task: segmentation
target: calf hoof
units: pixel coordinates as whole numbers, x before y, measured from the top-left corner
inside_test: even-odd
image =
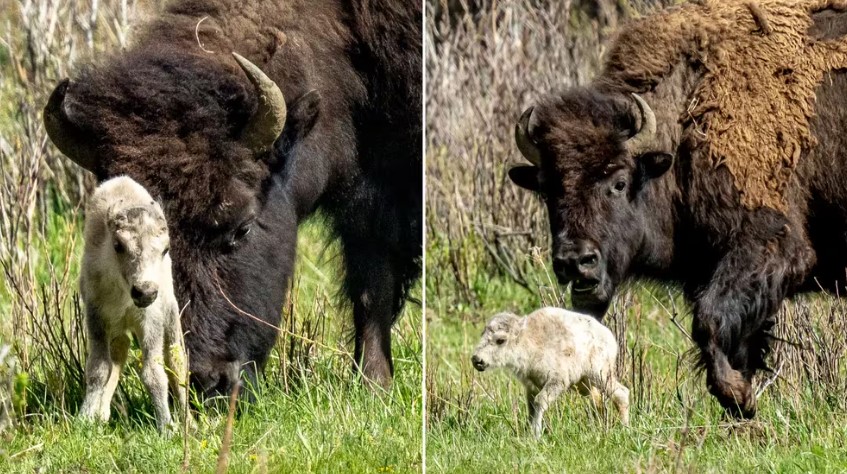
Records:
[[[755,417],[757,409],[757,402],[752,385],[740,372],[731,369],[726,371],[721,379],[710,383],[710,391],[717,399],[728,415],[738,419],[750,419]]]
[[[170,439],[181,431],[179,427],[175,421],[171,421],[166,424],[157,426],[157,429],[160,435],[161,436],[166,439]]]

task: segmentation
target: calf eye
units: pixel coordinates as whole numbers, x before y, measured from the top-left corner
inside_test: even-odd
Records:
[[[501,337],[502,338],[497,338],[495,342],[496,342],[497,345],[503,345],[506,341],[506,339]]]
[[[125,248],[123,244],[119,241],[115,241],[114,244],[114,249],[116,253],[121,254],[125,252]]]
[[[163,257],[168,254],[170,249],[168,245],[163,251],[162,254]]]

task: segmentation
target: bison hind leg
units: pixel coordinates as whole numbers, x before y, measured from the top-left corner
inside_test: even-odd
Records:
[[[343,245],[346,270],[344,289],[347,296],[352,303],[355,335],[354,370],[362,375],[366,384],[373,388],[379,387],[388,388],[392,382],[393,366],[391,351],[391,329],[404,306],[410,288],[420,273],[420,233],[415,228],[416,217],[408,210],[387,208],[372,209],[373,202],[388,203],[398,200],[390,196],[381,196],[372,200],[353,201],[341,216],[336,218],[336,230]]]

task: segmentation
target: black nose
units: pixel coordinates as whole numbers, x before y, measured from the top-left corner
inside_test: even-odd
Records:
[[[554,271],[557,275],[569,281],[576,279],[597,279],[597,272],[600,262],[600,253],[598,248],[591,242],[584,240],[580,240],[575,242],[564,244],[560,250],[554,257],[553,262]]]
[[[479,372],[484,371],[487,366],[487,364],[480,358],[476,355],[473,355],[471,359],[472,363],[472,364],[476,370],[481,371]]]
[[[141,283],[132,286],[131,291],[131,296],[136,306],[142,308],[146,307],[153,303],[157,297],[158,293],[157,287],[152,283]]]

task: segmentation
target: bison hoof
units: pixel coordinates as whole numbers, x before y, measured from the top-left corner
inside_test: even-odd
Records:
[[[364,385],[376,393],[383,393],[387,391],[391,388],[393,378],[391,367],[386,359],[380,358],[373,358],[365,360],[361,366],[354,364],[353,371],[359,374]]]
[[[366,386],[373,391],[379,393],[387,391],[391,388],[392,382],[392,377],[390,373],[378,372],[369,374],[366,371],[363,375],[364,381]]]
[[[717,399],[728,415],[738,419],[750,419],[755,417],[757,409],[757,402],[752,385],[741,373],[735,370],[729,370],[722,379],[710,385],[710,391]]]

